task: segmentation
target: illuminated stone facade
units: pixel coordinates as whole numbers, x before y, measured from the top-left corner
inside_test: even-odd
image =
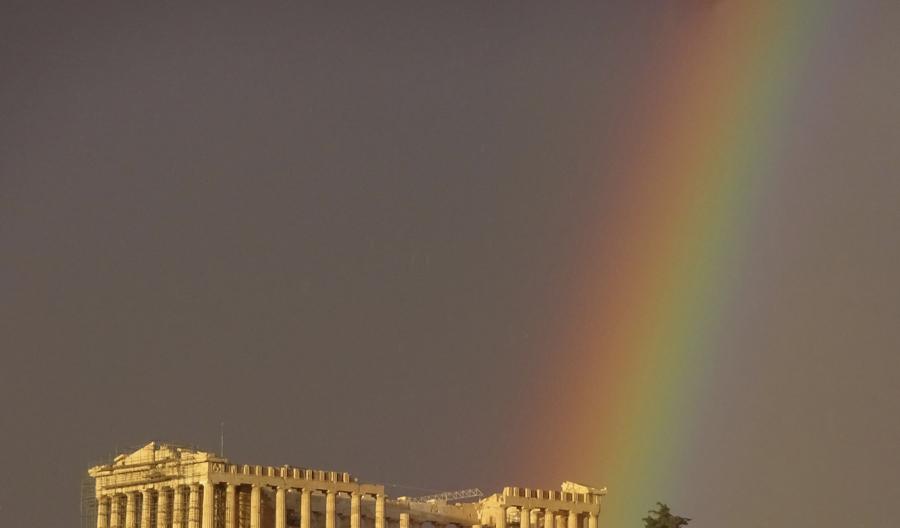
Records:
[[[90,468],[89,473],[95,480],[97,504],[97,528],[425,528],[430,524],[432,528],[485,528],[597,528],[601,499],[606,490],[565,482],[559,492],[512,487],[478,501],[450,504],[440,500],[420,501],[403,497],[392,499],[386,497],[383,485],[360,483],[348,473],[285,466],[275,467],[236,465],[217,455],[176,446],[151,443],[134,452],[117,456],[111,464]]]

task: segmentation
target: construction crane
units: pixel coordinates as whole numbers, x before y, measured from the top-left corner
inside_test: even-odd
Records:
[[[484,493],[479,488],[473,488],[469,489],[443,492],[431,495],[412,498],[408,499],[412,502],[418,502],[422,503],[434,501],[439,501],[446,502],[458,500],[478,498],[483,497]]]

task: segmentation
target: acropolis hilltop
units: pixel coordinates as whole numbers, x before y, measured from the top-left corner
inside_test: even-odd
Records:
[[[386,496],[384,484],[362,483],[348,473],[283,466],[237,465],[214,453],[153,442],[131,453],[117,455],[110,464],[93,467],[88,472],[95,480],[97,528],[423,528],[428,523],[433,528],[509,528],[597,528],[601,502],[606,490],[568,482],[563,483],[560,490],[543,490],[507,486],[500,492],[485,497],[479,490],[414,498]],[[467,502],[450,502],[466,498],[479,500]]]

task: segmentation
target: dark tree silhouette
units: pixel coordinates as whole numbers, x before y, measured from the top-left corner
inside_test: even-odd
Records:
[[[645,528],[680,528],[687,525],[691,519],[673,515],[672,516],[669,506],[663,503],[657,503],[658,510],[650,510],[648,517],[643,518]]]

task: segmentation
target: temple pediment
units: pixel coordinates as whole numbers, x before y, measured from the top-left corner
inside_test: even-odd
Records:
[[[178,462],[183,463],[208,461],[213,460],[222,460],[214,453],[201,451],[187,447],[170,444],[164,444],[156,442],[151,442],[130,453],[122,454],[115,457],[109,466],[101,466],[97,468],[119,468],[146,465],[155,465],[170,462]]]
[[[607,488],[597,488],[569,481],[562,482],[561,488],[563,492],[593,495],[606,495],[607,491]]]

